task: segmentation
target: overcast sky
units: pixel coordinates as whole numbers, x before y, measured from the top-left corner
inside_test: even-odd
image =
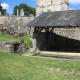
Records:
[[[8,10],[6,11],[10,14],[12,14],[13,10],[13,9],[15,6],[21,4],[19,3],[24,3],[35,8],[36,6],[36,0],[0,0],[1,4],[5,10],[6,9]],[[80,9],[80,0],[69,0],[69,8],[72,9]]]

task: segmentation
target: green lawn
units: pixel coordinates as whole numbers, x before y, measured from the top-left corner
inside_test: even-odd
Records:
[[[0,52],[0,80],[80,80],[80,63],[74,62],[70,62],[59,60],[52,60],[40,58],[30,57],[26,57],[21,55],[13,54],[2,52]]]

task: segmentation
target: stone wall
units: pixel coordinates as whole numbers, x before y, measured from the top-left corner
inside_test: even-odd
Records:
[[[80,40],[80,28],[79,27],[75,27],[71,28],[67,27],[69,28],[54,28],[53,32],[58,35],[68,38],[75,39],[76,40]]]
[[[25,26],[27,25],[29,21],[33,20],[34,19],[33,15],[32,17],[21,17],[17,16],[19,17],[15,16],[0,16],[0,24],[3,24],[9,28],[10,27],[14,28],[15,32],[20,33],[28,33],[28,27]]]
[[[36,14],[37,16],[41,14],[43,12],[48,12],[51,11],[49,12],[54,11],[59,11],[68,10],[69,9],[68,6],[68,0],[36,0]]]
[[[25,53],[27,49],[27,45],[21,42],[21,41],[16,40],[14,41],[0,41],[0,51],[2,51],[12,53]]]

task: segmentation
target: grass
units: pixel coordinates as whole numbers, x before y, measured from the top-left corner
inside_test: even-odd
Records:
[[[4,41],[11,40],[16,40],[18,39],[9,35],[4,34],[6,35],[4,35],[0,34],[0,41]]]
[[[0,80],[80,80],[80,64],[76,62],[71,62],[59,60],[52,60],[40,58],[31,57],[27,57],[20,55],[7,53],[5,52],[0,52]]]
[[[21,40],[22,41],[29,46],[33,43],[32,42],[27,35],[26,35],[22,37],[16,37],[16,38],[12,36],[8,35],[4,35],[0,34],[0,41],[4,41],[15,40]]]
[[[18,39],[19,39],[29,46],[33,43],[32,42],[29,37],[29,36],[26,35],[22,37],[18,37]]]

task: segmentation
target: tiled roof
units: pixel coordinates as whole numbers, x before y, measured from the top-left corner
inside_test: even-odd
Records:
[[[49,12],[45,12],[41,14],[41,15],[37,17],[33,20],[27,24],[27,26],[32,27],[60,27],[73,26],[80,26],[80,10],[67,10],[65,11],[61,11]]]

